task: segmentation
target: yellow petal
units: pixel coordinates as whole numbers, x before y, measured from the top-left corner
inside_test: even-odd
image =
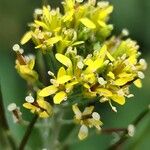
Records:
[[[133,77],[130,77],[126,78],[120,78],[115,81],[115,85],[122,86],[129,82],[130,81],[134,80],[133,79]]]
[[[72,78],[72,77],[68,75],[63,75],[65,76],[61,76],[61,77],[57,79],[57,83],[59,84],[63,84],[71,80]]]
[[[114,94],[111,98],[111,99],[121,105],[124,105],[125,103],[125,97],[124,96],[120,96],[116,94]]]
[[[112,92],[106,89],[102,88],[98,88],[97,91],[100,95],[107,97],[111,97],[112,96]]]
[[[43,28],[47,30],[49,30],[49,28],[45,23],[41,21],[36,20],[34,21],[36,25],[37,23],[37,25],[42,27]]]
[[[141,88],[142,87],[142,83],[140,79],[138,79],[133,82],[136,87]]]
[[[28,42],[32,37],[32,32],[30,31],[26,33],[24,33],[26,34],[22,37],[21,42],[22,45]]]
[[[85,83],[84,82],[83,86],[88,89],[90,89],[90,88],[89,84]]]
[[[123,78],[130,77],[134,75],[130,73],[122,72],[124,73],[120,73],[118,76],[118,77]]]
[[[91,107],[86,107],[83,112],[82,115],[86,115],[84,116],[88,115],[91,115],[94,108],[94,106],[89,106]]]
[[[109,77],[113,79],[115,79],[115,76],[113,72],[110,72],[106,75]]]
[[[66,56],[62,54],[58,53],[55,55],[55,56],[58,61],[67,67],[71,67],[72,65],[72,63],[70,59]]]
[[[107,46],[105,45],[103,45],[100,50],[99,52],[99,56],[101,56],[106,55],[107,51]]]
[[[37,49],[42,48],[43,44],[39,44],[41,45],[38,45],[34,48]]]
[[[68,83],[65,85],[66,91],[67,93],[71,91],[73,89],[74,85],[78,84],[78,81],[75,81]]]
[[[35,59],[32,59],[30,60],[28,65],[30,69],[33,69],[35,64]]]
[[[72,107],[73,113],[74,111],[75,117],[76,119],[80,120],[82,116],[82,114],[80,110],[77,105],[78,104],[74,104]]]
[[[98,24],[102,27],[106,27],[107,26],[105,22],[100,20],[98,20]]]
[[[87,126],[83,125],[82,125],[79,131],[78,136],[80,140],[84,140],[88,135],[88,130]]]
[[[86,18],[82,18],[81,17],[80,22],[88,28],[93,29],[97,28],[96,27],[96,26],[90,19]]]
[[[57,37],[53,37],[47,40],[46,41],[47,45],[52,45],[60,41],[62,38],[61,36],[55,36]]]
[[[89,58],[84,60],[85,65],[89,65],[88,66],[92,64],[93,64],[93,60]]]
[[[76,46],[84,43],[84,41],[76,41],[78,42],[74,42],[71,46]]]
[[[59,104],[64,100],[66,100],[64,99],[68,96],[67,95],[64,91],[60,91],[62,92],[59,92],[55,95],[53,99],[55,104]]]
[[[46,87],[39,92],[39,96],[44,97],[49,96],[55,93],[57,93],[55,92],[59,89],[58,88],[52,85],[51,85],[47,87]]]
[[[44,118],[48,118],[49,116],[49,114],[45,111],[39,113],[39,117]]]
[[[50,116],[52,113],[52,108],[50,104],[46,101],[42,99],[38,99],[40,100],[37,100],[38,105],[42,108],[46,110],[49,114]]]
[[[63,20],[64,22],[68,21],[72,21],[74,12],[72,9],[71,11],[69,11],[64,15]]]
[[[24,103],[23,106],[24,107],[28,109],[32,109],[36,107],[30,103]]]
[[[110,61],[112,61],[112,62],[116,60],[114,58],[108,51],[106,54]]]
[[[110,6],[100,12],[99,15],[99,19],[101,20],[105,20],[108,15],[113,11],[113,6]]]
[[[59,78],[65,75],[66,75],[66,71],[64,67],[61,67],[58,72],[57,74],[57,78]]]

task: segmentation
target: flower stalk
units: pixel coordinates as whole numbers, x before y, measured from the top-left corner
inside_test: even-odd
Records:
[[[119,140],[108,148],[108,150],[112,150],[116,149],[116,150],[120,148],[123,143],[127,141],[125,140],[128,140],[130,136],[128,135],[128,131],[129,132],[127,128],[126,128],[122,134]],[[136,128],[137,126],[144,118],[150,111],[149,105],[148,108],[147,108],[139,114],[131,124],[132,125]]]
[[[18,147],[19,150],[24,150],[24,149],[26,145],[33,130],[35,124],[38,118],[38,115],[35,115],[30,123],[27,128],[24,135],[22,140],[21,141],[19,145],[19,149]]]
[[[12,150],[16,150],[17,148],[16,144],[13,137],[12,136],[12,135],[10,131],[6,117],[5,112],[3,101],[2,93],[1,89],[1,85],[0,88],[0,127],[5,134],[6,132],[6,136],[10,145],[12,149]]]

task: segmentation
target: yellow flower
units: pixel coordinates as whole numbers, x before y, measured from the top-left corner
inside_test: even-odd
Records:
[[[83,112],[80,111],[77,105],[78,104],[74,104],[72,107],[73,111],[75,115],[74,118],[76,123],[81,125],[81,128],[80,128],[78,136],[80,140],[81,140],[85,139],[88,135],[88,127],[90,128],[94,127],[98,130],[100,131],[101,129],[102,124],[103,124],[100,120],[100,116],[97,112],[93,112],[94,108],[94,106],[90,106],[85,108]]]
[[[31,94],[25,98],[26,102],[26,103],[23,104],[23,108],[24,107],[28,109],[33,113],[36,113],[40,116],[38,117],[45,118],[52,116],[52,106],[46,101],[41,97],[37,96],[37,100],[34,99],[31,95]]]
[[[33,83],[37,81],[38,79],[38,74],[37,72],[33,70],[35,65],[35,57],[33,55],[23,56],[23,51],[18,44],[16,44],[13,46],[13,50],[16,52],[17,56],[16,65],[15,67],[21,77],[27,81],[29,83]]]
[[[68,68],[66,69],[63,67],[62,67],[58,70],[57,77],[55,77],[53,73],[49,72],[49,73],[53,78],[54,79],[51,79],[51,83],[53,84],[47,87],[46,87],[39,92],[39,95],[43,97],[50,96],[50,95],[54,95],[53,99],[55,104],[59,104],[63,101],[67,100],[68,94],[72,91],[73,87],[79,82],[74,78],[73,70],[73,66],[72,63],[70,59],[64,55],[57,53],[56,55],[56,59],[60,62],[65,66]]]

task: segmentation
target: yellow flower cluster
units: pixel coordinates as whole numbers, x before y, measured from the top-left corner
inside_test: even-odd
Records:
[[[62,14],[58,7],[55,11],[49,6],[45,6],[41,9],[36,9],[34,15],[34,22],[30,24],[30,30],[25,34],[21,40],[21,44],[24,44],[31,40],[35,43],[35,49],[41,49],[43,56],[47,56],[49,64],[45,63],[45,68],[49,69],[48,73],[50,77],[50,82],[43,88],[36,86],[35,90],[38,96],[36,102],[31,95],[26,97],[26,101],[23,105],[25,108],[30,109],[32,113],[36,113],[41,117],[45,118],[52,115],[52,107],[49,103],[60,105],[64,103],[68,106],[72,105],[72,108],[75,115],[74,120],[77,124],[81,125],[78,136],[82,140],[88,136],[88,128],[94,127],[100,131],[102,124],[99,113],[94,111],[94,106],[90,106],[88,102],[93,102],[96,98],[100,103],[107,102],[109,103],[113,111],[117,112],[117,108],[111,103],[115,102],[124,106],[126,97],[129,98],[135,96],[129,92],[129,88],[132,83],[140,89],[142,85],[141,79],[145,78],[143,72],[147,66],[144,59],[138,59],[140,55],[138,51],[139,47],[136,42],[128,38],[126,40],[125,36],[128,36],[128,32],[124,29],[121,35],[116,37],[114,36],[110,37],[113,26],[108,23],[109,16],[113,9],[113,7],[107,2],[103,2],[103,1],[96,3],[96,0],[88,0],[88,2],[84,3],[78,0],[64,0],[63,5],[64,10]],[[35,63],[35,57],[27,57],[23,56],[23,51],[18,45],[14,45],[13,50],[17,53],[16,68],[17,70],[22,77],[30,83],[41,82],[37,72],[33,70]],[[86,99],[86,104],[81,102],[72,101],[72,96],[76,98],[76,93],[77,87],[81,98]],[[79,103],[81,104],[84,109],[82,113],[78,107]],[[50,103],[44,99],[45,97],[54,99]],[[54,55],[50,57],[53,53]]]
[[[56,46],[56,50],[60,53],[64,53],[66,48],[70,46],[73,46],[84,45],[87,41],[92,43],[96,41],[104,41],[106,37],[108,37],[109,34],[113,27],[107,23],[109,16],[113,9],[113,7],[106,2],[100,2],[96,5],[96,1],[90,0],[84,4],[79,3],[74,0],[65,0],[63,3],[64,9],[64,13],[63,15],[57,7],[56,11],[49,6],[43,6],[43,9],[36,9],[34,15],[35,19],[33,24],[32,22],[30,25],[31,30],[25,34],[23,38],[21,39],[21,43],[24,44],[30,40],[31,38],[34,43],[36,48],[42,49],[43,51],[44,52]]]
[[[137,58],[139,54],[137,52],[138,47],[134,41],[128,39],[121,42],[117,47],[113,47],[113,51],[110,49],[108,49],[108,43],[103,45],[99,50],[95,50],[92,55],[88,55],[85,59],[79,55],[75,55],[76,52],[71,51],[66,53],[66,56],[62,54],[58,53],[56,54],[56,58],[61,64],[65,65],[58,70],[57,79],[54,75],[54,79],[51,79],[51,85],[41,90],[39,95],[45,97],[54,94],[54,104],[60,104],[63,100],[67,100],[68,95],[71,93],[74,86],[78,85],[82,86],[82,92],[84,96],[95,97],[99,96],[101,102],[108,101],[115,112],[117,110],[112,106],[111,101],[112,100],[117,103],[121,105],[125,104],[125,97],[131,97],[134,95],[129,93],[129,84],[134,83],[139,89],[142,85],[140,80],[144,78],[144,75],[142,71],[146,68],[146,62],[142,59],[138,62]],[[74,59],[69,58],[69,55],[74,55]],[[121,53],[119,53],[124,50],[126,51]]]

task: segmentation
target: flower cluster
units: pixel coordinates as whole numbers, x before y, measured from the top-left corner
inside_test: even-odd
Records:
[[[36,100],[30,95],[26,97],[26,101],[23,105],[25,108],[30,109],[32,113],[37,113],[39,116],[45,118],[53,115],[53,106],[66,104],[68,107],[72,104],[72,109],[75,115],[74,120],[77,124],[81,125],[78,136],[82,140],[88,136],[88,128],[94,127],[100,131],[102,124],[98,110],[96,113],[94,105],[90,106],[90,102],[94,103],[95,98],[100,103],[107,102],[109,103],[113,111],[117,112],[117,108],[112,105],[115,102],[121,105],[125,105],[126,97],[129,98],[135,95],[130,93],[129,88],[132,83],[141,89],[142,85],[141,79],[145,78],[143,72],[147,66],[144,59],[139,59],[140,54],[138,51],[139,47],[136,42],[126,37],[128,34],[127,30],[123,30],[119,36],[111,36],[111,32],[114,26],[108,23],[110,15],[114,7],[107,2],[101,1],[96,4],[96,0],[88,0],[88,2],[84,3],[78,0],[64,0],[63,5],[64,10],[62,14],[59,8],[53,9],[49,6],[45,6],[41,9],[36,9],[34,13],[34,22],[29,24],[30,30],[25,34],[21,40],[21,44],[26,44],[30,39],[35,45],[35,49],[39,49],[42,54],[48,61],[49,65],[45,63],[50,80],[51,81],[42,88],[35,84],[43,81],[42,80],[34,67],[35,63],[35,58],[30,56],[23,56],[23,51],[18,44],[13,46],[13,50],[17,53],[16,68],[19,74],[29,83],[34,86],[34,90],[37,94]],[[76,90],[78,89],[82,101],[72,101],[72,97],[76,97]],[[80,111],[78,106],[81,105],[84,109],[83,113]],[[82,98],[86,99],[83,104]],[[54,101],[48,101],[52,99]]]

